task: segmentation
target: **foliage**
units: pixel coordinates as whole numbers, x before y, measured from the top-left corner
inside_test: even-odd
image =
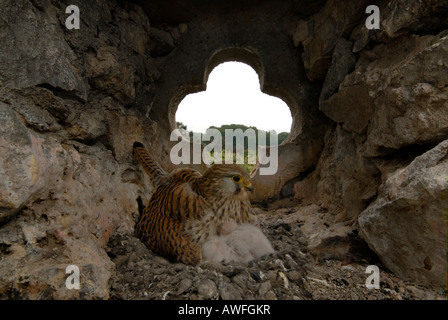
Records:
[[[244,137],[244,163],[240,165],[249,172],[250,172],[256,164],[249,163],[249,146],[253,145],[256,146],[263,146],[270,145],[271,141],[272,135],[277,135],[277,144],[273,140],[273,145],[279,145],[286,139],[289,134],[288,132],[282,132],[277,134],[275,130],[268,132],[259,129],[253,126],[248,126],[241,124],[231,124],[227,125],[223,125],[219,127],[213,126],[209,127],[206,131],[214,128],[220,132],[222,139],[222,146],[220,154],[216,156],[222,158],[223,163],[225,159],[225,152],[226,148],[225,141],[225,135],[226,129],[235,132],[235,130],[240,130],[244,133],[248,133]],[[195,132],[187,130],[187,126],[181,122],[177,122],[178,128],[183,136],[191,141],[193,140],[193,136],[199,136],[199,134]],[[232,146],[227,148],[233,150],[233,161],[236,162],[237,143],[235,138],[232,140]],[[201,132],[201,138],[203,143],[208,144],[214,140],[205,140]],[[264,134],[266,139],[259,139],[259,132],[262,138]],[[214,157],[214,153],[212,152],[210,157]],[[255,152],[257,153],[257,148],[255,148]]]

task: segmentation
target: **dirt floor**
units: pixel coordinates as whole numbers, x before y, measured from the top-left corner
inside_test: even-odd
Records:
[[[239,300],[277,300],[305,300],[316,299],[345,300],[386,299],[399,300],[446,299],[446,291],[426,288],[398,278],[384,267],[373,252],[357,236],[354,226],[330,223],[334,216],[316,205],[302,206],[292,206],[286,203],[274,203],[257,209],[262,230],[271,241],[276,253],[251,262],[247,265],[204,262],[197,266],[189,266],[178,263],[172,263],[150,251],[135,236],[113,236],[108,244],[108,254],[116,265],[116,271],[111,280],[111,299],[200,300],[206,299]],[[365,271],[369,265],[376,265],[379,269],[379,288],[367,289],[365,280],[371,275]]]

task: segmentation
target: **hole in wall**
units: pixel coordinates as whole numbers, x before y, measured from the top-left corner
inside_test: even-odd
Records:
[[[176,114],[176,122],[186,126],[186,130],[203,133],[211,126],[219,127],[223,125],[240,124],[248,127],[252,126],[265,131],[275,130],[279,137],[279,142],[283,141],[291,130],[292,118],[290,110],[287,104],[279,98],[265,94],[260,89],[260,82],[257,72],[247,64],[240,62],[224,62],[213,69],[208,78],[206,91],[187,95],[178,106]]]
[[[240,62],[224,62],[214,67],[207,77],[207,90],[187,95],[178,105],[175,117],[176,123],[182,134],[192,140],[194,131],[203,134],[211,127],[216,128],[220,131],[224,142],[224,133],[226,129],[241,129],[243,133],[248,129],[254,129],[257,145],[273,145],[280,144],[288,137],[293,120],[289,106],[281,99],[264,93],[260,90],[262,79],[250,65]],[[245,138],[244,145],[244,160],[243,167],[250,173],[255,166],[255,162],[249,158],[248,146],[255,138]],[[266,134],[266,139],[260,139],[259,132],[263,130]],[[223,143],[222,157],[225,158],[226,147]],[[271,138],[272,131],[277,135],[277,140]],[[236,151],[236,140],[234,140],[233,150]]]

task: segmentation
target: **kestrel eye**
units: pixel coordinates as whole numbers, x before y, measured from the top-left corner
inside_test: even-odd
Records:
[[[240,182],[242,178],[240,176],[236,175],[232,177],[232,180],[237,183],[239,183]]]

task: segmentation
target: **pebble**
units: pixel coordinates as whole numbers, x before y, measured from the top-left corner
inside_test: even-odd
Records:
[[[243,274],[238,274],[232,278],[232,282],[239,286],[239,287],[244,288],[246,287],[247,280],[247,276]]]
[[[294,260],[289,254],[286,254],[285,257],[285,261],[286,259],[285,263],[286,267],[291,268],[289,269],[297,267],[298,265]]]
[[[198,295],[206,299],[211,299],[217,297],[219,293],[217,288],[215,282],[209,279],[201,279],[197,287]]]
[[[219,289],[220,297],[224,300],[242,300],[241,290],[239,290],[236,286],[231,283],[221,283]]]
[[[299,280],[303,278],[302,274],[299,272],[295,270],[291,271],[290,271],[286,274],[289,280],[294,282]]]
[[[259,290],[259,294],[260,296],[264,296],[271,288],[271,283],[270,281],[266,281],[266,282],[261,283]]]
[[[117,238],[115,246],[110,248],[110,256],[118,271],[113,279],[113,298],[126,299],[142,298],[151,299],[188,299],[192,300],[213,299],[233,300],[268,299],[394,299],[426,299],[435,297],[434,293],[416,285],[404,284],[396,278],[385,272],[382,276],[381,290],[367,290],[365,286],[365,266],[360,264],[341,265],[339,261],[329,260],[316,264],[310,257],[310,252],[297,250],[297,239],[295,244],[287,244],[273,241],[277,250],[275,254],[252,262],[246,266],[236,264],[202,263],[198,266],[191,266],[178,263],[172,263],[144,248],[144,253],[135,253],[140,245],[139,240],[128,236],[124,242],[125,249],[119,245],[121,239]]]
[[[250,271],[250,274],[253,279],[257,281],[259,281],[263,280],[263,275],[261,271],[259,270],[255,270],[257,271]]]
[[[152,260],[153,263],[163,265],[168,265],[171,263],[168,260],[160,256],[155,256]]]
[[[283,272],[279,272],[278,274],[281,279],[283,280],[283,284],[285,289],[289,289],[289,283],[288,279]]]
[[[186,267],[185,265],[181,263],[178,263],[173,266],[173,270],[176,272],[183,271]]]
[[[181,280],[179,284],[179,289],[178,287],[177,294],[179,295],[183,294],[183,293],[192,287],[192,280],[188,278],[184,278],[186,279]]]
[[[268,291],[265,295],[265,299],[270,300],[277,300],[277,295],[276,297],[275,293],[272,290]]]

